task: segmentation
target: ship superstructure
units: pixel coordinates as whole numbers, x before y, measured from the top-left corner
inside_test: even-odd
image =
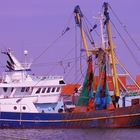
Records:
[[[65,85],[64,81],[62,76],[36,76],[28,73],[29,70],[30,72],[30,68],[31,64],[21,64],[10,50],[8,48],[7,52],[2,52],[7,55],[9,59],[7,62],[7,66],[8,70],[5,72],[3,74],[0,85],[0,109],[1,111],[16,112],[21,112],[19,111],[28,112],[58,112],[59,109],[63,109],[63,104],[62,100],[60,96],[62,86]]]

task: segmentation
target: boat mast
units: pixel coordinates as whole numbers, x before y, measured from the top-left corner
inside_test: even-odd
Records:
[[[120,95],[118,83],[118,81],[116,68],[115,59],[114,52],[114,48],[113,44],[111,31],[110,28],[110,22],[108,10],[108,3],[104,3],[103,5],[104,9],[104,13],[105,19],[104,25],[106,25],[107,32],[108,36],[108,40],[110,48],[110,52],[112,61],[112,69],[113,67],[112,73],[114,81],[115,96],[116,96],[118,100]]]
[[[75,15],[75,19],[76,23],[80,28],[80,30],[83,42],[84,47],[86,52],[86,56],[89,57],[90,55],[89,54],[88,47],[86,39],[82,25],[82,20],[80,19],[84,16],[83,15],[79,6],[80,5],[77,5],[74,10]]]
[[[101,46],[104,50],[106,46],[105,44],[106,44],[104,36],[103,25],[103,16],[104,15],[100,14],[100,23],[101,35],[101,42],[102,42]]]

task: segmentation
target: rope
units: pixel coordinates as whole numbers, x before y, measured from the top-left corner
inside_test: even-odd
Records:
[[[139,51],[140,51],[140,47],[129,33],[127,29],[126,30],[126,26],[124,26],[124,25],[120,20],[119,18],[110,5],[109,6],[110,8],[115,17],[118,21],[121,26],[127,34],[131,41],[132,41]]]
[[[85,34],[86,34],[91,44],[94,44],[94,41],[92,36],[90,32],[89,33],[90,30],[86,21],[86,19],[83,20],[84,22],[83,26],[85,30]]]
[[[77,42],[78,44],[77,35],[77,27],[75,23],[75,82],[77,79],[77,60],[76,62],[77,54],[77,49],[78,47]]]
[[[67,76],[71,75],[71,72],[74,67],[74,64],[73,66],[65,76],[65,77],[69,77]],[[78,59],[74,60],[78,62],[80,60]],[[78,72],[81,70],[77,71]]]
[[[62,34],[52,42],[47,48],[42,51],[40,55],[35,58],[32,63],[33,63],[39,59],[45,52],[46,54],[46,51],[54,45],[57,41],[61,39],[64,34]]]
[[[67,63],[73,63],[75,59],[75,56],[74,58],[71,58],[63,60],[63,58],[60,60],[56,62],[52,62],[44,63],[37,63],[33,64],[34,67],[40,65],[38,66],[45,65],[43,66],[48,65],[60,65],[60,62]],[[76,59],[80,59],[80,57],[84,57],[86,55],[81,55],[83,56],[78,56]]]
[[[124,72],[128,75],[131,80],[135,85],[139,90],[140,88],[139,86],[135,80],[132,76],[123,65],[123,63],[122,65],[118,58],[116,54],[115,53],[115,58],[116,62],[120,65]]]
[[[82,57],[82,52],[80,52],[80,72],[83,78],[84,78],[84,75],[82,71],[82,62],[81,55]],[[80,45],[80,49],[82,49],[82,42]]]
[[[94,26],[90,23],[86,16],[85,17],[85,18],[89,25],[91,26],[90,33],[92,40],[93,40],[91,33],[93,31],[95,31],[96,35],[100,38],[101,38],[100,34],[95,30],[98,25],[96,22],[97,22],[97,20],[94,24]]]
[[[73,12],[70,16],[70,18],[69,18],[67,23],[65,27],[64,28],[64,29],[61,34],[62,35],[59,35],[50,45],[49,44],[47,48],[42,51],[40,55],[35,58],[32,63],[33,63],[39,59],[45,52],[46,54],[46,51],[50,48],[58,41],[63,37],[63,34],[64,36],[66,32],[67,33],[70,29],[67,25],[68,25],[71,20],[71,19],[73,15]]]
[[[116,27],[112,21],[110,21],[113,26],[121,39],[122,40],[124,44],[127,48],[130,53],[136,64],[140,67],[140,63],[137,59],[135,55],[133,54],[132,50],[131,50],[126,42]]]

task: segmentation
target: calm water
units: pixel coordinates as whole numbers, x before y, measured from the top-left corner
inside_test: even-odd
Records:
[[[0,140],[140,140],[140,129],[28,129],[19,129],[21,130],[13,129],[1,129],[0,132]]]

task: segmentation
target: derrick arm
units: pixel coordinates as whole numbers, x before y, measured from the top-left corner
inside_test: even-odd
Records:
[[[105,20],[104,25],[106,26],[108,37],[108,42],[110,47],[110,51],[112,64],[112,74],[114,82],[114,87],[115,91],[116,101],[118,101],[120,95],[118,83],[117,73],[116,68],[115,59],[114,52],[114,48],[113,44],[111,31],[110,28],[110,22],[108,10],[108,3],[104,3],[103,8],[104,6],[104,12]]]
[[[85,50],[86,50],[86,56],[89,57],[89,54],[88,47],[86,39],[83,28],[82,24],[82,20],[80,19],[84,16],[83,15],[79,6],[76,6],[74,10],[75,15],[75,19],[76,23],[80,28],[80,30],[83,42]]]

